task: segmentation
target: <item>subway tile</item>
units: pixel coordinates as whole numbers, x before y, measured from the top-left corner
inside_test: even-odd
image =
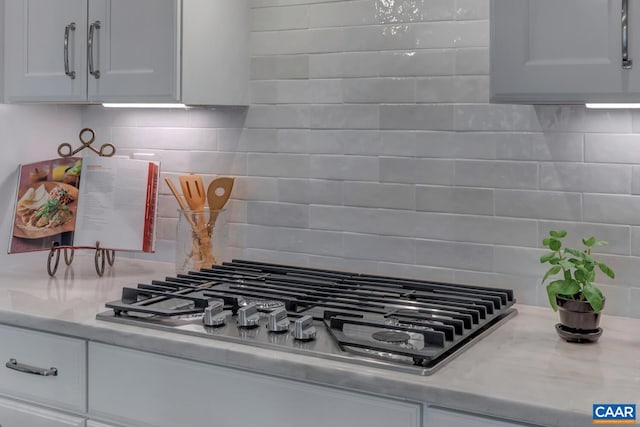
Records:
[[[310,158],[310,171],[309,175],[311,178],[352,180],[377,181],[379,177],[379,160],[375,157],[353,156],[341,156],[315,155]]]
[[[276,134],[276,142],[277,152],[282,153],[307,153],[307,148],[309,135],[309,131],[305,129],[279,129]]]
[[[457,20],[472,20],[489,19],[490,5],[489,0],[455,0],[455,16]]]
[[[523,189],[533,189],[537,188],[538,175],[538,165],[533,162],[488,161],[480,160],[455,160],[455,177],[454,181],[456,185],[481,187]]]
[[[240,179],[236,179],[234,183],[233,194],[234,198],[249,201],[278,201],[278,178],[267,178],[250,176]]]
[[[310,121],[310,127],[316,129],[321,129],[325,128],[332,129],[378,129],[380,126],[380,106],[376,104],[343,105],[331,104],[326,104],[322,105],[309,105]]]
[[[571,193],[544,191],[506,190],[499,189],[495,191],[495,212],[498,216],[565,220],[578,221],[582,220],[582,196],[578,193]]]
[[[250,19],[251,31],[265,31],[278,30],[299,29],[308,28],[309,22],[309,7],[304,5],[297,5],[293,6],[288,6],[273,8],[255,8],[250,10]]]
[[[283,80],[277,82],[276,97],[271,99],[271,103],[288,104],[305,104],[312,100],[310,96],[310,82],[307,80],[302,80]]]
[[[628,298],[629,304],[628,316],[636,318],[640,318],[640,304],[634,303],[640,300],[640,288],[635,287],[628,288],[629,294]],[[611,311],[614,313],[616,312]]]
[[[309,153],[318,154],[351,154],[376,155],[380,154],[381,150],[381,136],[379,132],[374,130],[343,130],[315,129],[310,132],[307,142],[307,148]]]
[[[309,209],[307,205],[283,203],[271,202],[248,201],[247,204],[247,224],[253,224],[300,228],[308,228],[309,222]]]
[[[310,26],[315,28],[320,27],[333,27],[346,26],[367,25],[376,24],[376,19],[375,2],[371,0],[358,0],[347,2],[319,3],[310,6]]]
[[[306,105],[252,105],[248,112],[246,123],[246,128],[269,128],[273,129],[284,128],[308,128],[310,125],[310,108]]]
[[[535,106],[540,125],[546,131],[552,131],[602,133],[627,132],[632,132],[632,116],[630,111],[626,110],[596,110],[588,109],[581,105],[566,106],[548,105]]]
[[[547,252],[541,249],[527,248],[523,248],[511,246],[494,246],[494,261],[493,271],[500,273],[542,278],[548,269],[548,266],[542,265],[539,260],[542,255]]]
[[[309,255],[304,253],[286,252],[275,250],[252,248],[245,248],[242,255],[244,259],[249,259],[257,261],[274,263],[295,265],[302,266],[309,266]]]
[[[127,127],[112,127],[110,140],[118,149],[122,148],[147,149],[175,149],[201,151],[205,150],[210,151],[214,151],[218,149],[218,130],[211,128],[177,128],[165,127],[149,128]],[[105,137],[101,134],[98,134],[101,139]]]
[[[382,156],[417,156],[416,152],[417,136],[416,132],[409,130],[401,130],[397,131],[378,131],[377,133],[380,139],[380,147],[377,153]]]
[[[633,164],[640,163],[640,145],[637,135],[622,135],[608,134],[604,135],[594,134],[586,134],[585,139],[585,161],[597,163],[629,163]]]
[[[402,260],[398,263],[382,262],[378,262],[378,274],[383,276],[398,277],[421,280],[443,282],[448,282],[450,283],[454,281],[454,270],[451,269],[435,267],[419,265],[412,265],[406,264],[407,260]]]
[[[638,277],[640,274],[640,263],[638,263],[638,258],[634,257],[606,254],[597,254],[597,260],[604,263],[612,269],[615,274],[615,278],[611,279],[598,270],[597,273],[595,282],[600,285],[628,286],[637,287],[638,283]]]
[[[252,80],[266,80],[289,79],[307,79],[310,75],[310,62],[309,55],[301,54],[296,55],[253,56],[251,59],[250,74]]]
[[[246,154],[242,153],[224,152],[203,152],[172,150],[155,150],[155,158],[161,162],[162,170],[190,172],[202,174],[229,175],[246,175],[247,171],[247,159]]]
[[[407,103],[414,102],[416,93],[416,88],[414,79],[408,78],[369,78],[365,79],[346,79],[342,80],[343,96],[344,103]]]
[[[418,184],[447,185],[453,185],[455,172],[454,169],[455,161],[442,159],[426,159],[395,157],[380,157],[380,182],[387,182]]]
[[[583,248],[582,239],[594,236],[599,240],[609,242],[604,246],[598,246],[593,248],[595,253],[606,253],[624,255],[629,255],[633,227],[619,225],[569,222],[547,221],[539,221],[538,240],[540,246],[543,239],[549,237],[549,231],[554,230],[565,230],[569,233],[563,241],[566,246],[577,248]]]
[[[379,53],[379,73],[381,77],[406,77],[413,76],[417,77],[430,76],[447,76],[455,74],[455,60],[456,54],[453,49],[418,49],[407,51],[385,51]]]
[[[484,215],[493,215],[494,207],[494,189],[471,188],[438,186],[417,186],[416,191],[416,206],[418,211],[467,214]]]
[[[403,23],[429,21],[440,21],[453,19],[455,17],[453,3],[447,0],[420,0],[414,1],[409,4],[405,2],[395,2],[381,1],[375,0],[377,24],[392,23],[396,24]]]
[[[581,162],[584,156],[583,152],[584,138],[581,134],[567,133],[498,133],[493,135],[496,143],[496,155],[497,159],[512,160],[566,161]]]
[[[409,211],[385,209],[377,209],[353,207],[321,206],[311,205],[310,210],[310,228],[321,230],[346,231],[351,232],[394,236],[407,237],[415,237],[416,223],[416,217],[415,212]]]
[[[454,107],[450,105],[383,105],[380,105],[380,128],[384,130],[452,130],[454,126]]]
[[[355,272],[371,274],[377,274],[378,270],[378,262],[370,260],[366,260],[332,256],[310,255],[309,258],[309,265],[315,268],[328,269],[350,272]]]
[[[344,244],[344,256],[350,258],[380,261],[414,263],[415,259],[416,244],[414,239],[372,235],[368,234],[363,234],[345,233],[343,238]]]
[[[448,132],[418,132],[417,137],[417,142],[416,155],[423,157],[441,158],[464,159],[484,159],[491,160],[496,158],[496,142],[502,137],[501,134],[489,133],[470,133]]]
[[[544,163],[540,165],[540,189],[547,190],[556,190],[601,193],[618,193],[629,194],[631,189],[631,167],[624,165],[613,165],[570,163]]]
[[[414,185],[396,184],[383,184],[375,182],[344,182],[344,204],[348,206],[354,206],[378,208],[403,209],[409,209],[414,210],[416,206],[416,189]]]
[[[452,76],[439,76],[435,77],[416,78],[416,102],[437,103],[450,103],[456,101],[456,97],[455,82],[458,77]]]
[[[337,256],[342,256],[343,252],[343,237],[342,233],[304,229],[289,228],[281,227],[270,227],[258,225],[249,225],[247,232],[247,246],[260,249],[265,249],[276,250],[295,253],[300,252],[310,254]]]
[[[319,1],[317,0],[249,0],[249,7],[252,8],[266,7],[277,6],[296,5],[316,3]],[[323,0],[323,2],[342,1],[344,0]]]
[[[542,130],[537,117],[536,111],[533,106],[497,104],[483,105],[469,105],[457,105],[454,110],[455,124],[455,130],[460,131],[529,131],[533,132]]]
[[[459,103],[489,103],[489,80],[488,76],[458,76],[454,81],[454,91],[455,101]]]
[[[249,91],[251,102],[255,104],[272,104],[277,102],[278,98],[278,82],[266,80],[267,81],[251,81],[249,84]]]
[[[634,166],[636,165],[632,166],[632,176],[631,193],[634,194],[640,194],[640,166]]]
[[[637,213],[640,208],[640,197],[629,195],[588,194],[584,194],[584,220],[589,222],[621,224],[630,225],[640,225],[640,217]]]
[[[219,149],[224,151],[245,152],[278,152],[277,139],[277,129],[243,129],[240,134],[239,138],[237,140],[222,138],[219,132]]]
[[[631,232],[630,251],[631,255],[636,256],[640,256],[640,227],[630,227]]]
[[[426,240],[416,240],[416,264],[424,264],[432,266],[481,271],[491,271],[493,266],[494,250],[492,246],[467,243],[449,242]]]
[[[251,32],[250,36],[251,56],[281,55],[304,54],[311,53],[310,48],[311,40],[314,35],[308,30],[300,29],[302,30],[271,31]]]
[[[251,176],[263,176],[301,178],[305,178],[309,176],[309,157],[305,155],[293,154],[250,153],[247,155],[248,171]]]
[[[308,99],[315,103],[323,104],[324,103],[341,103],[344,101],[343,96],[343,89],[342,82],[337,79],[314,79],[309,81],[309,85],[307,92]]]
[[[455,50],[455,75],[489,75],[489,48],[481,47],[479,48],[460,48]]]
[[[518,303],[530,305],[539,305],[539,290],[541,289],[539,277],[526,277],[520,274],[507,274],[501,273],[454,270],[454,282],[459,283],[494,288],[504,288],[514,290],[514,297]],[[542,304],[546,303],[546,297]],[[499,258],[496,262],[500,262]]]
[[[376,77],[379,73],[379,68],[382,63],[379,52],[341,52],[337,53],[316,54],[310,56],[309,67],[309,73],[311,78],[336,78],[359,77]]]
[[[277,184],[278,200],[283,202],[309,204],[342,205],[344,198],[343,181],[307,179],[278,179]]]
[[[423,238],[438,240],[480,243],[487,244],[505,244],[532,247],[537,247],[537,225],[535,220],[466,215],[459,215],[436,213],[418,213],[415,218],[416,222],[415,236]]]
[[[348,44],[347,35],[347,30],[342,28],[320,28],[318,29],[312,29],[308,30],[308,38],[309,36],[308,46],[306,46],[306,52],[311,53],[321,53],[338,52],[343,51],[346,44]]]
[[[344,44],[338,49],[333,51],[373,51],[396,50],[407,50],[419,48],[416,37],[416,24],[394,24],[396,25],[346,27],[344,30]]]

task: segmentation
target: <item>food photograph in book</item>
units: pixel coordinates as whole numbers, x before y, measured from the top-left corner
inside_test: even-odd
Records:
[[[75,228],[78,193],[82,164],[82,158],[70,157],[22,165],[19,169],[18,185],[14,211],[13,227],[9,250],[9,253],[17,253],[44,250],[48,250],[55,244],[63,246],[71,245],[73,241],[73,232]]]

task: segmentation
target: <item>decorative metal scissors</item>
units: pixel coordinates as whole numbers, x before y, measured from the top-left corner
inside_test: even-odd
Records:
[[[107,157],[112,157],[115,153],[115,147],[113,144],[109,143],[102,144],[98,150],[91,146],[95,140],[95,133],[93,129],[89,128],[83,128],[79,134],[79,138],[82,144],[83,145],[75,149],[72,148],[71,144],[67,143],[63,143],[58,146],[58,154],[62,157],[69,157],[74,155],[83,149],[88,148],[92,151],[100,156]],[[90,139],[85,139],[85,134],[90,134]]]

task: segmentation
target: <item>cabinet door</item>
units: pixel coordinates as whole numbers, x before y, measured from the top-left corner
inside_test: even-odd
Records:
[[[86,0],[5,0],[5,95],[8,102],[51,101],[82,101],[86,99],[86,16],[87,12]],[[69,73],[75,72],[75,77],[65,74],[65,37]],[[75,31],[70,27],[67,33],[66,27],[75,24]]]
[[[210,426],[243,427],[249,426],[278,427],[300,426],[311,427],[345,426],[356,427],[418,427],[422,425],[422,406],[418,404],[262,375],[95,343],[89,343],[89,414],[93,417],[110,420],[117,424],[160,427],[189,426]]]
[[[621,18],[622,0],[491,0],[491,100],[501,102],[607,102],[622,101],[638,95],[637,62],[632,69],[623,69],[622,64],[622,32]],[[631,0],[629,10],[629,37],[638,33],[634,27],[640,26],[640,9]],[[632,59],[638,57],[640,36],[629,40],[629,55]]]
[[[93,64],[93,70],[89,70],[88,83],[88,100],[106,102],[175,102],[179,96],[178,72],[179,14],[178,0],[89,0],[89,45],[89,65]],[[93,25],[93,38],[90,36]],[[99,22],[98,29],[95,22]]]
[[[462,426],[469,427],[526,427],[522,424],[517,424],[507,421],[473,415],[454,411],[431,407],[429,407],[425,410],[426,416],[425,426],[432,427],[458,427]],[[526,425],[531,427],[531,425]]]
[[[71,416],[25,404],[5,399],[0,398],[0,426],[5,427],[85,427],[85,419]]]

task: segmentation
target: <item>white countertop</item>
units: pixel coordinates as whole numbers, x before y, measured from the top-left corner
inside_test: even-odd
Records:
[[[93,257],[77,256],[71,268],[62,264],[55,278],[49,278],[44,267],[47,258],[43,253],[42,264],[3,269],[0,279],[0,323],[56,333],[273,375],[392,396],[470,412],[543,425],[570,427],[590,425],[592,403],[640,403],[640,320],[604,315],[601,324],[605,332],[597,344],[572,344],[562,341],[553,329],[558,315],[548,308],[517,305],[519,314],[453,360],[431,376],[425,377],[219,341],[96,320],[94,315],[105,310],[103,303],[121,298],[121,288],[173,274],[173,264],[139,261],[120,258],[100,279],[93,270]]]

